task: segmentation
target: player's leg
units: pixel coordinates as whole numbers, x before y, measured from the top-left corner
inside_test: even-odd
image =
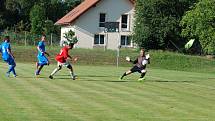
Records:
[[[145,76],[147,71],[144,69],[142,69],[140,73],[141,73],[141,75],[139,79],[138,80],[140,81],[145,80]]]
[[[17,75],[15,70],[16,64],[14,59],[11,59],[10,63],[12,66],[12,70],[11,70],[15,78]]]
[[[49,63],[48,59],[44,56],[38,56],[39,63],[38,61],[37,65],[38,63],[37,67],[38,65],[35,75],[39,75],[44,66],[49,64]]]
[[[70,69],[70,74],[72,79],[75,80],[76,76],[74,73],[74,72],[73,68],[71,64],[69,64],[68,63],[67,68]]]
[[[47,57],[45,56],[43,56],[43,62],[47,64],[45,65],[49,65],[50,63]]]
[[[123,74],[120,79],[122,79],[126,76],[131,74],[132,73],[136,72],[138,67],[136,66],[135,66],[128,71]]]
[[[35,75],[39,75],[39,72],[38,72],[41,61],[41,56],[39,55],[37,56],[38,62],[36,62],[36,68]]]
[[[124,72],[120,79],[122,79],[126,76],[132,73],[132,71],[130,70],[126,71],[128,72]]]
[[[40,73],[41,71],[44,66],[44,64],[40,64],[39,62],[39,67],[37,71],[36,70],[36,75],[40,75]]]
[[[49,78],[52,79],[53,79],[53,77],[56,73],[62,69],[62,65],[59,63],[58,62],[58,67],[54,69],[52,73],[50,74]]]
[[[14,59],[10,58],[9,59],[4,61],[7,63],[8,63],[9,67],[9,68],[6,74],[7,74],[8,78],[10,74],[11,71],[14,75],[15,78],[17,76],[15,70],[16,63],[15,63]]]
[[[36,62],[36,70],[38,70],[39,66],[38,62]]]
[[[7,72],[6,73],[6,74],[9,78],[10,74],[11,70],[12,72],[13,66],[11,65],[9,65],[9,68]]]

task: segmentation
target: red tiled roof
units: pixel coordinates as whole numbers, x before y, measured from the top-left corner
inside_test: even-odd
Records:
[[[55,23],[55,25],[66,25],[73,22],[75,20],[84,13],[99,2],[100,1],[102,0],[86,0],[83,2],[67,14]],[[136,0],[128,0],[134,4],[135,3],[134,1]]]

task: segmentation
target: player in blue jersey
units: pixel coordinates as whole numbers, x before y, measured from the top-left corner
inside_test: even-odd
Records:
[[[38,62],[36,62],[36,70],[35,75],[40,75],[40,72],[45,65],[49,65],[49,60],[48,59],[45,55],[49,56],[50,55],[46,52],[45,45],[46,36],[44,35],[42,35],[41,40],[38,44],[37,48],[38,52],[37,58],[38,60]]]
[[[0,44],[0,53],[2,53],[2,46]]]
[[[16,65],[13,54],[11,50],[10,42],[10,38],[9,36],[5,36],[4,41],[1,45],[1,49],[0,49],[2,54],[2,58],[7,64],[8,62],[9,68],[9,69],[7,73],[6,73],[9,78],[10,72],[12,72],[15,78],[17,75],[15,69]]]

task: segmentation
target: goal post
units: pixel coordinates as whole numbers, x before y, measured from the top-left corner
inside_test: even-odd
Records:
[[[116,62],[117,68],[119,66],[119,62],[120,50],[120,37],[119,26],[119,22],[105,22],[105,30],[104,31],[106,34],[108,38],[108,33],[118,33],[118,37],[117,42],[118,40],[117,44],[118,42],[117,49],[117,55],[116,59],[117,63]]]

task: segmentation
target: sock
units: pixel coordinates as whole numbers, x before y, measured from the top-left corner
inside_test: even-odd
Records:
[[[14,75],[15,77],[16,75],[15,66],[12,66],[12,72]]]
[[[126,72],[122,75],[121,79],[123,79],[124,76],[126,76]]]
[[[13,70],[13,66],[11,65],[9,65],[9,69],[7,73],[9,73]]]
[[[143,78],[144,77],[146,73],[141,73],[140,79],[141,78]]]
[[[37,71],[35,72],[38,74],[40,74],[40,72],[42,69],[44,65],[41,65]]]
[[[51,74],[51,76],[54,76],[59,70],[57,67]]]
[[[70,74],[73,78],[75,76],[74,72],[70,71]]]

